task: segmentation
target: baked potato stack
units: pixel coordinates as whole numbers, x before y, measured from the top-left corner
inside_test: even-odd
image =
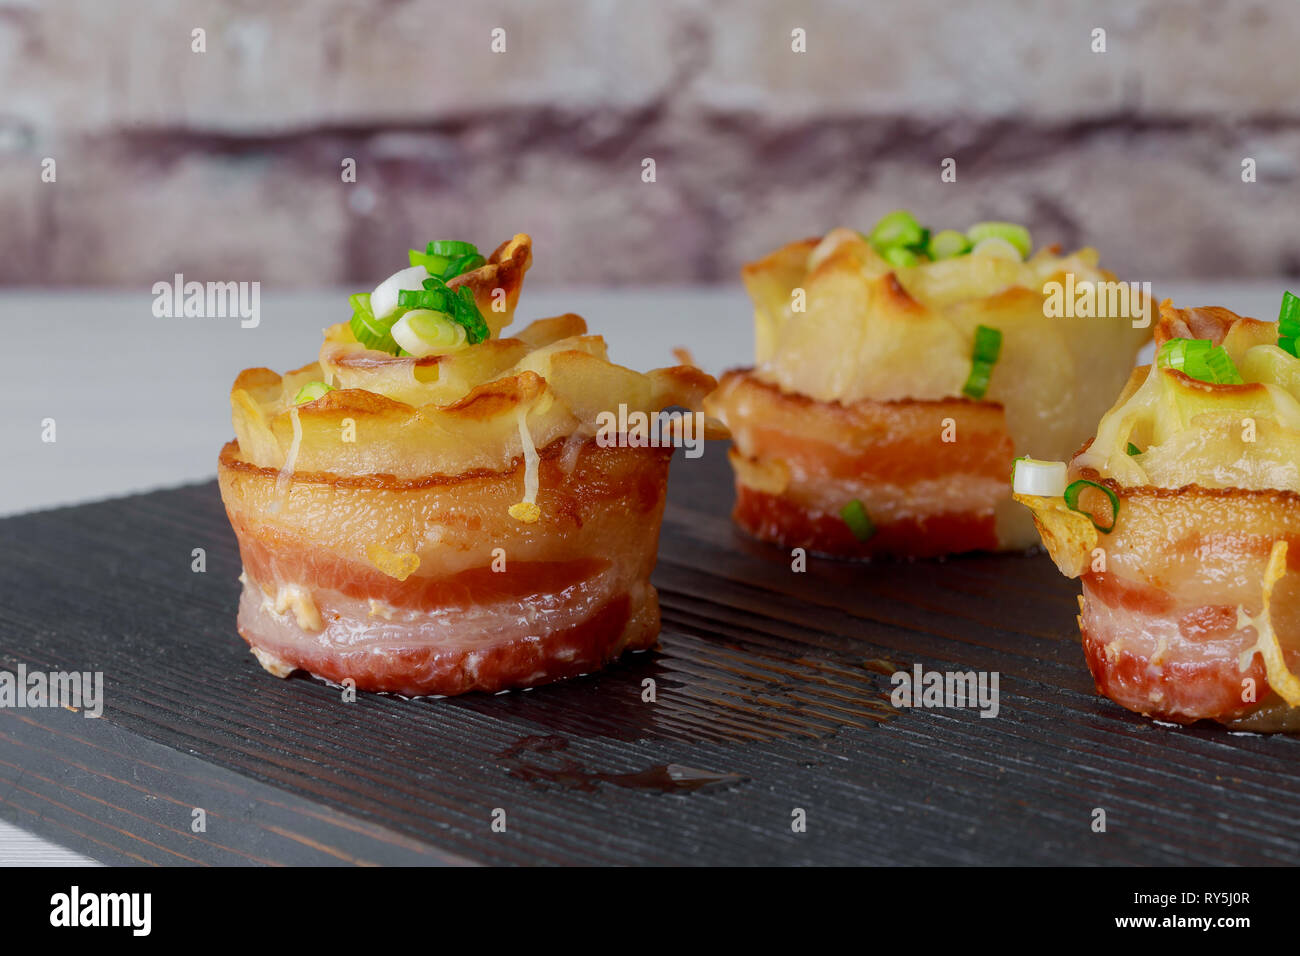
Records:
[[[1052,558],[1065,575],[1082,580],[1079,623],[1084,650],[1099,691],[1126,708],[1180,724],[1206,718],[1249,730],[1300,730],[1300,579],[1293,572],[1300,562],[1300,361],[1276,324],[1240,317],[1222,308],[1178,309],[1165,301],[1156,330],[1157,362],[1138,368],[1092,438],[1062,469],[1066,490],[1060,494],[1016,494],[1031,511]]]
[[[1047,316],[1045,284],[1113,281],[1090,248],[1063,257],[1053,248],[1030,254],[1028,232],[1010,224],[992,223],[971,229],[974,242],[951,230],[932,236],[901,211],[885,218],[869,236],[845,228],[787,245],[742,270],[755,309],[756,365],[726,374],[705,408],[730,429],[737,498],[733,518],[743,529],[766,541],[839,557],[886,555],[928,557],[968,551],[1027,548],[1037,541],[1031,522],[1011,500],[1010,461],[1020,453],[1062,458],[1078,447],[1127,376],[1136,352],[1151,333],[1131,316]]]
[[[221,451],[218,480],[245,566],[238,629],[266,670],[283,677],[300,669],[330,681],[406,695],[451,694],[529,686],[597,669],[626,650],[651,646],[660,629],[656,592],[650,584],[672,448],[597,442],[595,418],[622,405],[651,414],[670,406],[696,407],[715,381],[689,365],[640,373],[609,363],[604,342],[575,314],[536,321],[511,338],[500,333],[511,320],[531,257],[530,237],[518,234],[477,267],[445,282],[446,290],[468,289],[488,327],[488,338],[433,355],[393,354],[362,345],[348,322],[329,327],[317,362],[281,376],[263,367],[242,372],[230,393],[236,438]]]

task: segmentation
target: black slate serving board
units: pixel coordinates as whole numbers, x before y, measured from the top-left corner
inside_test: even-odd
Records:
[[[631,656],[604,673],[523,693],[414,701],[368,694],[344,704],[340,690],[304,677],[280,681],[262,672],[234,630],[239,556],[214,483],[0,520],[0,669],[102,670],[106,681],[104,716],[96,721],[65,710],[0,710],[0,817],[107,863],[898,864],[1295,863],[1300,853],[1294,818],[1300,787],[1300,740],[1228,733],[1216,727],[1169,728],[1129,714],[1095,694],[1077,641],[1076,590],[1042,554],[963,557],[942,562],[853,564],[810,559],[806,573],[793,573],[788,553],[750,540],[730,526],[731,478],[719,443],[698,460],[675,460],[655,580],[663,603],[663,631],[658,650]],[[893,709],[887,671],[924,669],[998,671],[1001,713],[989,720],[973,709]],[[206,573],[191,571],[192,549],[206,549]],[[195,807],[206,812],[206,831],[194,833]],[[642,700],[647,677],[655,680],[655,702]],[[1094,831],[1095,809],[1106,811],[1106,831]]]

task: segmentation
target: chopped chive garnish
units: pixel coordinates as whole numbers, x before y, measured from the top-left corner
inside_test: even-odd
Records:
[[[1019,254],[1021,259],[1028,259],[1032,250],[1032,242],[1030,233],[1024,226],[1007,222],[988,221],[977,223],[969,228],[966,235],[972,244],[977,244],[984,239],[1001,239],[1009,243]]]
[[[965,235],[955,230],[950,229],[940,231],[931,238],[927,245],[927,253],[932,260],[938,261],[955,257],[963,254],[969,251],[972,245]]]
[[[1130,456],[1136,456],[1142,454],[1142,451],[1136,445],[1131,442],[1127,443],[1127,454]]]
[[[1279,315],[1278,338],[1277,345],[1292,356],[1297,356],[1296,340],[1300,335],[1300,298],[1289,291],[1284,291]]]
[[[306,384],[299,389],[294,398],[294,404],[299,405],[317,400],[329,392],[334,390],[333,387],[322,381],[313,381]]]
[[[1177,370],[1197,380],[1213,384],[1244,384],[1232,358],[1222,346],[1217,346],[1207,339],[1171,339],[1162,344],[1157,354],[1157,367]]]
[[[876,529],[860,500],[853,499],[841,509],[840,515],[856,539],[864,542],[873,536]]]
[[[998,359],[1002,343],[1002,334],[1000,330],[979,324],[976,330],[974,346],[972,352],[972,364],[971,371],[962,390],[966,396],[975,399],[983,399],[987,392],[990,382],[992,370]]]
[[[893,247],[915,250],[924,248],[928,237],[928,231],[922,227],[912,214],[904,210],[896,210],[881,218],[867,237],[869,242],[883,255],[884,250]]]
[[[1085,479],[1079,479],[1067,486],[1064,493],[1064,502],[1069,509],[1086,515],[1098,531],[1108,534],[1113,530],[1118,517],[1119,505],[1119,499],[1115,492],[1105,485]],[[1111,510],[1111,519],[1109,525],[1104,526],[1100,524],[1092,513],[1085,511],[1078,506],[1079,493],[1086,487],[1096,488],[1104,493],[1110,502]]]

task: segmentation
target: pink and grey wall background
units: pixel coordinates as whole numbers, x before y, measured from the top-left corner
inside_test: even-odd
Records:
[[[484,245],[524,230],[538,243],[531,282],[599,285],[733,282],[740,264],[788,240],[842,224],[867,229],[881,213],[903,205],[938,227],[997,217],[1026,222],[1039,240],[1098,246],[1104,263],[1125,277],[1248,278],[1300,274],[1300,1],[1027,0],[856,2],[564,0],[456,3],[343,0],[0,0],[0,285],[136,287],[177,271],[194,278],[251,278],[284,288],[358,284],[390,271],[409,245],[436,236],[473,238]],[[940,161],[957,159],[957,183],[940,183]],[[806,30],[807,53],[791,52],[791,30]],[[495,27],[506,29],[506,54],[489,49]],[[340,181],[345,157],[357,160],[357,182]],[[56,159],[57,181],[41,182],[41,162]],[[191,52],[193,29],[206,30],[206,53]],[[641,182],[645,157],[655,158],[657,182]],[[1106,30],[1106,53],[1092,52],[1094,28]],[[1241,181],[1245,158],[1255,160],[1257,182]]]

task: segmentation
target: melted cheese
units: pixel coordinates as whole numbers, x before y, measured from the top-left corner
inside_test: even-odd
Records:
[[[293,434],[292,440],[287,452],[284,463],[279,472],[276,484],[276,498],[272,510],[278,511],[290,489],[293,475],[303,436],[301,423],[296,406],[290,412]]]
[[[535,500],[539,489],[539,471],[540,459],[527,425],[527,408],[520,406],[517,412],[517,422],[525,466],[524,482],[525,486],[524,497],[520,502],[510,507],[509,512],[511,516],[524,523],[535,523],[540,519],[541,511]]]
[[[267,597],[263,599],[263,607],[279,615],[292,611],[298,626],[305,631],[314,632],[322,630],[323,624],[319,611],[308,589],[300,585],[281,585],[274,598]]]

